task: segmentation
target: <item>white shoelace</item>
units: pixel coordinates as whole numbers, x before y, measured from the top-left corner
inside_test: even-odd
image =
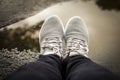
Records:
[[[75,38],[69,38],[67,41],[67,54],[69,55],[80,54],[87,57],[88,51],[89,51],[87,43],[83,40]]]
[[[49,38],[45,38],[42,42],[42,45],[41,46],[43,54],[49,53],[48,54],[52,53],[53,55],[53,53],[59,55],[61,55],[63,53],[62,44],[62,39],[61,39],[58,37],[47,37]]]

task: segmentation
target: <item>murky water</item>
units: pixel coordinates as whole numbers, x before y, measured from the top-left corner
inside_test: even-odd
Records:
[[[90,36],[89,42],[89,46],[90,50],[89,54],[90,58],[94,60],[96,62],[104,66],[109,69],[118,74],[120,74],[120,39],[119,34],[120,36],[120,12],[112,11],[104,11],[99,8],[95,3],[91,1],[92,2],[74,2],[70,1],[72,2],[65,2],[54,5],[42,11],[36,15],[29,18],[18,23],[14,24],[8,27],[17,26],[19,23],[19,26],[24,26],[24,24],[28,24],[30,26],[34,25],[43,20],[47,17],[51,15],[59,15],[65,24],[66,24],[67,20],[71,17],[76,15],[82,17],[85,21],[88,27],[89,31],[89,38]],[[32,20],[32,24],[31,22]]]

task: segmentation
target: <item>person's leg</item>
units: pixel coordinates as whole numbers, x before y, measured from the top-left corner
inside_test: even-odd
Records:
[[[41,53],[44,55],[40,55],[39,60],[38,60],[35,62],[25,65],[20,68],[12,75],[5,80],[62,80],[61,72],[60,68],[61,70],[61,58],[63,50],[63,46],[62,45],[64,32],[63,31],[63,25],[59,17],[55,16],[50,16],[52,17],[47,18],[42,26],[41,30],[40,31],[39,40],[41,49]]]
[[[61,60],[59,56],[55,55],[51,55],[53,54],[49,55],[43,55],[39,56],[39,59],[35,62],[30,63],[25,65],[21,67],[15,72],[13,74],[6,78],[6,80],[62,80],[60,69],[61,69]]]
[[[90,60],[87,55],[89,50],[88,49],[88,33],[87,28],[85,24],[81,18],[79,17],[75,17],[71,18],[68,22],[66,26],[66,36],[65,34],[67,44],[66,53],[67,57],[64,61],[64,66],[66,66],[66,80],[116,80],[114,75],[109,71],[95,63]]]
[[[72,56],[65,59],[64,63],[66,64],[66,77],[67,75],[66,80],[120,80],[116,77],[118,76],[116,76],[111,72],[97,64],[90,60],[90,59],[80,55],[75,55],[77,56]]]

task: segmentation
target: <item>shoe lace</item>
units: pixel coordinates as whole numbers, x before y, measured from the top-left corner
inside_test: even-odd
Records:
[[[83,40],[82,39],[74,38],[69,38],[67,41],[67,53],[69,57],[70,53],[74,52],[82,55],[87,56],[89,50],[88,47],[87,43]]]
[[[62,46],[62,39],[61,39],[58,37],[48,37],[50,38],[45,38],[42,43],[41,47],[44,52],[47,51],[49,52],[50,51],[56,54],[62,54],[63,51]]]

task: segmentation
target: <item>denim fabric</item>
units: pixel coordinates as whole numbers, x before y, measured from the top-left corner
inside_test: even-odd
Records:
[[[106,69],[95,63],[89,59],[85,57],[79,55],[70,57],[65,58],[67,59],[61,60],[61,58],[56,55],[40,55],[38,60],[35,62],[30,63],[25,65],[21,67],[15,72],[4,80],[119,80],[117,76],[116,76],[111,72]]]

